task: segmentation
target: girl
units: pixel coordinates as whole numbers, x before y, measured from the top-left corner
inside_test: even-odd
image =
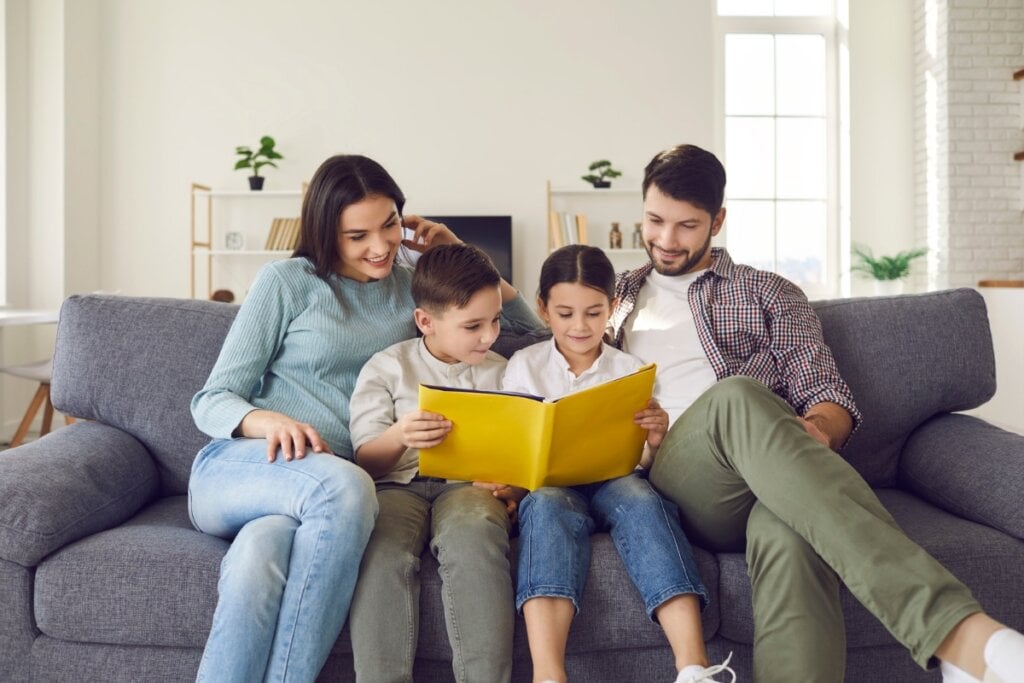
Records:
[[[530,493],[521,503],[516,605],[525,618],[535,681],[566,681],[565,648],[572,619],[578,610],[590,556],[589,537],[597,527],[608,528],[630,577],[643,598],[648,615],[662,626],[674,654],[678,683],[715,680],[710,677],[719,672],[733,673],[725,664],[709,667],[701,630],[700,613],[708,599],[689,544],[679,524],[677,508],[654,492],[642,469],[624,477],[571,488],[544,487]],[[552,339],[520,350],[511,357],[502,381],[502,389],[555,398],[634,372],[643,362],[602,342],[614,301],[615,272],[611,263],[599,248],[572,244],[554,251],[542,265],[538,302],[541,317],[551,326]],[[647,449],[642,465],[649,465],[668,428],[668,415],[654,400],[634,417],[637,424],[648,430]]]
[[[198,680],[237,681],[314,681],[346,619],[362,555],[378,510],[372,479],[354,463],[349,424],[349,400],[358,372],[369,357],[389,345],[415,336],[409,269],[394,265],[402,244],[413,249],[459,241],[444,225],[402,214],[405,197],[389,174],[371,158],[345,155],[328,158],[314,174],[303,202],[300,243],[292,257],[263,267],[230,329],[206,386],[193,398],[192,413],[198,427],[214,439],[195,458],[189,485],[189,511],[196,529],[233,541],[221,565],[218,602],[198,674]],[[501,283],[503,302],[517,296],[510,284]],[[415,233],[403,243],[403,224]]]

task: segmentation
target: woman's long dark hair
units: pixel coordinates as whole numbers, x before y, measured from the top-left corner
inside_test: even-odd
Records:
[[[308,258],[313,265],[315,274],[326,281],[338,271],[340,258],[338,242],[339,224],[342,211],[347,207],[372,195],[380,195],[393,200],[400,218],[405,204],[405,196],[389,173],[376,161],[360,155],[336,155],[324,161],[313,175],[303,200],[301,215],[301,226],[299,242],[292,256]]]
[[[562,247],[551,253],[543,263],[541,270],[538,296],[546,307],[551,289],[556,285],[562,283],[578,283],[605,293],[610,301],[615,298],[615,270],[607,255],[599,248],[586,245],[575,244]]]

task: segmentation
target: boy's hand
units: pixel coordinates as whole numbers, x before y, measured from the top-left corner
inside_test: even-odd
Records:
[[[490,490],[495,497],[505,502],[507,512],[512,523],[517,522],[518,507],[519,503],[529,492],[525,489],[509,485],[486,482],[473,482],[473,486]]]
[[[634,422],[648,432],[647,442],[653,452],[659,447],[669,427],[669,418],[667,412],[661,408],[659,403],[653,398],[649,400],[647,408],[634,414]]]
[[[414,410],[402,416],[392,427],[399,442],[407,448],[429,448],[440,444],[451,430],[452,423],[441,415],[421,410]]]

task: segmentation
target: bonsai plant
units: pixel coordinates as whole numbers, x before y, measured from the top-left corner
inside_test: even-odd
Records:
[[[874,280],[876,284],[876,290],[880,293],[898,293],[902,288],[902,281],[909,273],[911,262],[927,253],[927,249],[921,248],[900,252],[893,256],[881,256],[876,258],[868,248],[854,245],[852,249],[854,260],[851,270],[864,273]]]
[[[591,184],[595,188],[608,188],[611,184],[608,179],[615,178],[621,176],[621,172],[613,168],[611,162],[607,160],[599,160],[592,162],[589,166],[590,175],[588,174],[580,177]]]
[[[260,138],[260,146],[255,152],[248,146],[236,146],[236,153],[242,157],[235,164],[235,170],[246,168],[252,168],[252,174],[249,178],[250,190],[262,190],[264,178],[258,173],[261,167],[265,166],[278,167],[272,160],[284,158],[274,148],[276,143],[272,137],[266,135]]]

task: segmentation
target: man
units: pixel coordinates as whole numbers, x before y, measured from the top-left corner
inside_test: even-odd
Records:
[[[715,156],[697,146],[683,145],[658,153],[645,169],[643,239],[651,263],[619,276],[616,292],[619,302],[610,322],[616,345],[659,367],[655,396],[674,421],[651,470],[651,483],[679,506],[684,527],[695,543],[717,552],[745,549],[752,586],[755,628],[754,669],[757,681],[843,681],[845,664],[845,635],[839,597],[840,581],[905,645],[922,668],[941,658],[944,680],[969,682],[997,674],[1004,683],[1024,681],[1024,637],[987,617],[968,589],[923,550],[905,536],[862,478],[837,453],[862,418],[822,336],[820,323],[801,290],[775,274],[732,263],[726,250],[709,246],[724,222],[725,170]]]

